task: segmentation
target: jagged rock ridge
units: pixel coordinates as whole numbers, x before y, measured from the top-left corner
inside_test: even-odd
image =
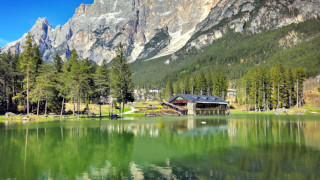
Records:
[[[81,56],[89,58],[99,63],[104,59],[111,60],[115,53],[115,48],[121,41],[126,47],[126,52],[130,60],[134,61],[140,56],[141,58],[150,57],[147,53],[156,54],[169,54],[178,50],[183,46],[192,35],[197,24],[206,18],[209,13],[211,8],[215,6],[218,0],[199,0],[195,1],[189,0],[99,0],[95,0],[92,5],[81,5],[77,8],[73,17],[64,26],[57,26],[54,30],[45,18],[39,18],[33,28],[29,31],[33,38],[39,45],[44,58],[51,61],[56,51],[66,59],[70,50],[75,48]],[[168,36],[166,41],[161,43],[157,50],[152,50],[153,47],[146,48],[145,45],[149,44],[157,45],[157,42],[149,43],[158,34],[160,29],[166,29]],[[22,38],[5,46],[2,50],[22,51],[26,40],[26,33]]]
[[[220,38],[229,30],[242,33],[259,33],[265,30],[272,29],[276,29],[294,23],[302,22],[308,19],[314,18],[319,19],[320,15],[320,4],[319,0],[276,0],[198,0],[196,1],[189,0],[95,0],[92,5],[81,5],[77,8],[73,17],[64,26],[57,26],[54,30],[45,18],[39,18],[30,32],[34,39],[39,45],[45,60],[52,60],[56,51],[66,59],[70,50],[75,48],[81,56],[89,58],[99,63],[104,59],[111,60],[114,55],[116,46],[121,42],[126,45],[126,53],[131,61],[139,59],[149,59],[172,54],[166,63],[168,64],[186,51],[195,50],[200,50],[214,41]],[[26,38],[26,33],[22,38],[5,46],[2,50],[22,51]]]

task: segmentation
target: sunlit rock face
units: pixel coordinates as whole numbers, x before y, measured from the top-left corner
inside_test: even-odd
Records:
[[[121,42],[126,45],[126,52],[130,60],[136,60],[143,51],[145,46],[162,28],[166,28],[170,37],[167,41],[166,46],[160,46],[164,49],[159,49],[157,54],[166,53],[180,49],[187,41],[191,36],[197,24],[206,18],[209,13],[211,8],[215,6],[218,1],[206,0],[142,0],[95,0],[92,5],[81,5],[77,8],[73,17],[64,26],[57,26],[54,30],[45,18],[38,20],[30,32],[34,39],[40,47],[44,58],[49,60],[53,58],[55,53],[57,52],[64,57],[68,57],[68,52],[74,48],[84,58],[88,57],[99,63],[104,59],[111,60],[115,53],[116,46]],[[3,49],[22,52],[26,39],[26,33],[22,38],[15,42],[9,44]],[[149,56],[144,54],[142,57]]]
[[[319,0],[313,0],[305,1],[301,0],[281,1],[229,0],[110,0],[95,0],[92,5],[81,5],[76,9],[73,17],[65,24],[54,28],[47,22],[46,18],[39,18],[33,28],[29,31],[35,41],[39,46],[44,59],[48,61],[52,61],[55,53],[59,53],[65,61],[69,55],[69,50],[76,49],[82,58],[89,58],[100,64],[104,58],[109,61],[114,57],[116,46],[121,42],[125,45],[127,57],[131,61],[154,58],[172,54],[178,51],[183,47],[200,49],[205,46],[220,38],[229,30],[242,33],[246,32],[253,33],[259,33],[267,29],[275,29],[293,23],[301,22],[313,18],[319,18],[320,4]],[[26,39],[27,33],[22,38],[5,46],[2,51],[8,50],[22,52]],[[176,57],[177,53],[172,56]]]
[[[320,0],[314,0],[307,1],[301,0],[281,0],[277,1],[271,0],[262,0],[258,1],[254,0],[229,0],[225,1],[220,1],[211,11],[205,20],[199,23],[196,28],[197,33],[186,46],[186,51],[190,51],[193,49],[199,50],[206,46],[210,45],[214,41],[219,39],[230,30],[236,32],[250,34],[260,33],[267,30],[277,29],[294,23],[299,23],[311,19],[320,19]],[[179,55],[179,53],[173,55],[175,56]]]

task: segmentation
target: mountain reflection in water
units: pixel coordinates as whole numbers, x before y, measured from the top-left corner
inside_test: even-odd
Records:
[[[152,179],[157,177],[168,179],[301,179],[320,179],[320,125],[318,119],[310,119],[302,117],[292,120],[290,116],[280,119],[275,116],[232,116],[219,118],[215,117],[176,117],[142,118],[136,121],[97,121],[34,123],[24,125],[18,124],[0,125],[0,178],[35,179]]]

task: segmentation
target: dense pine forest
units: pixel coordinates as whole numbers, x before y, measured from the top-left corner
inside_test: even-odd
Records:
[[[190,76],[188,75],[181,77],[176,81],[174,83],[170,78],[167,82],[165,89],[165,95],[166,99],[170,99],[171,97],[176,95],[179,94],[186,94],[207,95],[209,96],[214,95],[220,97],[224,98],[225,99],[228,87],[228,80],[226,75],[224,71],[222,71],[215,73],[208,72],[204,73],[205,72],[201,71]]]
[[[300,107],[303,103],[303,83],[306,77],[306,70],[300,67],[294,69],[290,68],[285,68],[281,63],[269,69],[258,67],[246,73],[242,78],[238,80],[237,85],[238,90],[237,91],[236,103],[243,104],[246,110],[253,110],[257,111],[264,110],[264,111],[283,107],[288,108],[295,106]]]
[[[52,64],[48,64],[43,61],[37,45],[32,42],[32,38],[29,34],[24,50],[21,54],[8,52],[0,54],[0,113],[8,112],[41,114],[46,114],[49,112],[63,114],[66,102],[72,103],[74,107],[72,113],[75,115],[80,113],[80,106],[83,102],[88,110],[88,104],[93,103],[104,103],[108,95],[112,95],[116,100],[120,107],[129,101],[133,101],[133,85],[131,81],[131,74],[129,66],[124,55],[124,48],[120,43],[117,50],[117,54],[109,65],[104,61],[100,66],[88,59],[84,59],[78,56],[76,50],[71,51],[68,59],[65,63],[57,53]]]

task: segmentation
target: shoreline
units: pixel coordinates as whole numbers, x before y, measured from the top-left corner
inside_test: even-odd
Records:
[[[0,123],[4,123],[8,122],[15,123],[34,122],[49,122],[60,121],[69,122],[83,120],[104,120],[109,119],[109,120],[113,119],[108,116],[103,116],[100,118],[99,116],[93,117],[87,117],[83,116],[79,118],[77,117],[71,117],[65,118],[59,119],[61,118],[47,117],[48,118],[38,117],[30,122],[30,120],[26,121],[22,120],[22,117],[16,118],[12,117],[8,118],[5,118],[2,114],[0,117]],[[244,112],[238,111],[231,112],[231,116],[234,115],[264,115],[279,116],[279,117],[286,116],[303,116],[316,117],[320,117],[320,114],[307,114],[301,115],[291,114],[273,115],[273,111],[265,112],[254,112],[242,111]],[[134,117],[147,117],[145,114],[126,114],[121,118]],[[211,117],[209,116],[193,116],[196,117]],[[160,116],[161,117],[173,117],[171,116]],[[159,117],[159,116],[155,116],[155,117]],[[183,117],[183,116],[179,116],[179,117]],[[153,117],[148,117],[150,118],[152,118]],[[185,116],[185,117],[189,117],[187,116]]]

